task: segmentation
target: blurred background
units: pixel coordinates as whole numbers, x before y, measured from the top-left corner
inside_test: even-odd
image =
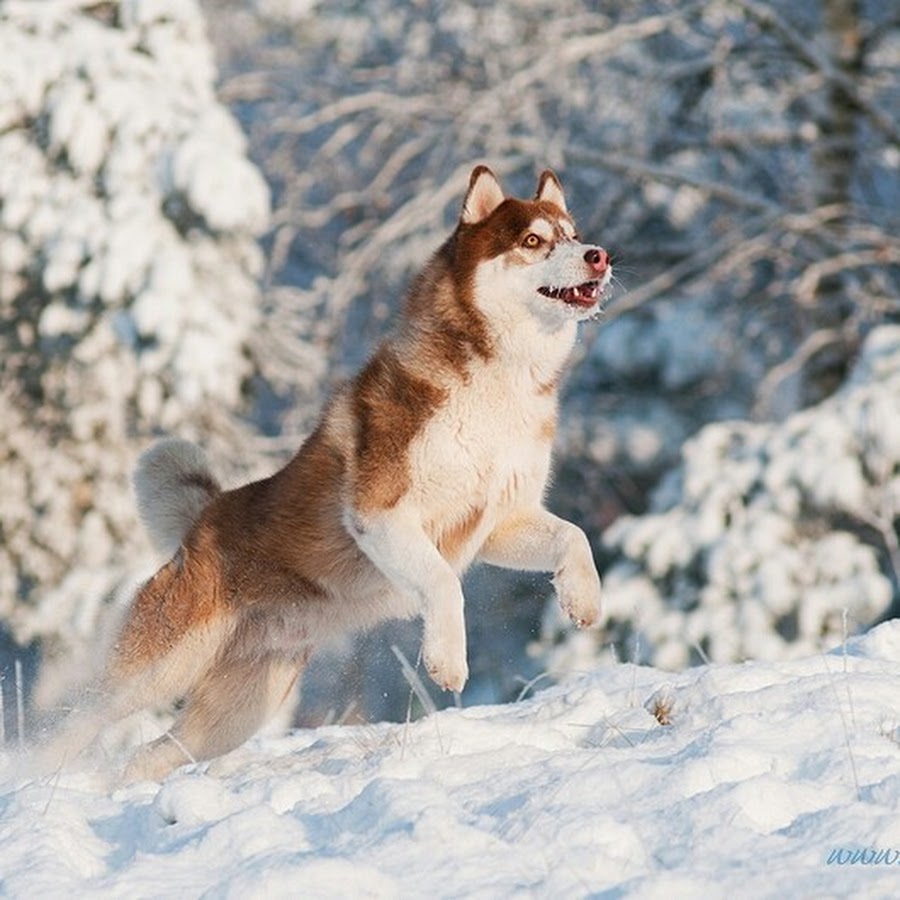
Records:
[[[158,566],[137,523],[129,476],[138,454],[156,435],[173,434],[201,441],[228,485],[273,472],[297,449],[333,385],[354,372],[389,326],[411,276],[453,227],[472,165],[491,164],[510,194],[529,195],[542,168],[557,170],[582,234],[611,250],[617,281],[602,321],[584,326],[565,391],[550,506],[588,531],[607,587],[608,629],[575,635],[557,613],[547,579],[477,569],[468,579],[471,678],[463,704],[511,700],[567,674],[617,660],[671,667],[815,653],[900,610],[900,10],[885,0],[646,2],[499,2],[255,0],[1,0],[0,21],[0,660],[8,729],[14,704],[13,661],[20,660],[31,704],[51,708],[98,665],[100,643],[135,585]],[[295,722],[395,719],[452,701],[427,684],[413,692],[398,657],[417,665],[419,624],[397,623],[320,657],[310,669]]]

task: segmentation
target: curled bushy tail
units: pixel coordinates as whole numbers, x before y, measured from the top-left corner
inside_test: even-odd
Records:
[[[134,484],[140,516],[156,548],[167,557],[173,555],[192,526],[221,489],[209,465],[205,452],[198,446],[186,440],[172,438],[159,441],[141,455],[134,474]]]

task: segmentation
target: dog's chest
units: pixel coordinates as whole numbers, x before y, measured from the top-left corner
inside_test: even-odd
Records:
[[[436,523],[438,529],[478,517],[482,530],[516,507],[540,502],[549,470],[552,439],[556,415],[556,393],[544,387],[528,373],[517,377],[494,370],[485,370],[451,391],[447,401],[426,424],[410,449],[410,473],[413,493],[425,520]]]

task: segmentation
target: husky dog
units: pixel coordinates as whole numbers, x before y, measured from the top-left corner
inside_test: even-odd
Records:
[[[172,730],[139,750],[126,771],[126,778],[160,778],[181,763],[223,755],[255,733],[283,702],[311,654],[333,639],[392,618],[423,617],[423,661],[432,680],[443,689],[461,691],[468,675],[461,575],[475,559],[516,570],[551,571],[561,607],[579,627],[594,625],[600,616],[600,582],[585,533],[543,508],[557,416],[557,388],[580,321],[593,316],[613,272],[606,250],[580,241],[559,181],[549,169],[540,176],[533,200],[506,198],[492,170],[480,165],[472,173],[457,228],[412,283],[399,324],[356,377],[332,394],[317,427],[288,464],[270,477],[229,491],[221,490],[200,448],[181,440],[165,440],[148,449],[140,461],[134,478],[141,516],[167,563],[136,593],[95,694],[98,699],[64,726],[60,744],[68,755],[87,745],[103,726],[144,706],[184,699]]]

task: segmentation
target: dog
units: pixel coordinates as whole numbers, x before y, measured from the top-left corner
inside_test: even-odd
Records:
[[[201,448],[176,438],[160,441],[143,454],[134,475],[139,512],[157,549],[169,560],[136,592],[89,709],[75,715],[61,744],[69,755],[87,746],[104,726],[148,705],[183,701],[171,731],[138,750],[125,770],[125,779],[160,779],[183,763],[218,757],[252,736],[283,703],[312,653],[332,639],[391,619],[422,616],[424,666],[439,688],[461,692],[468,676],[462,574],[475,560],[518,570],[551,572],[561,608],[581,628],[599,623],[601,585],[588,540],[579,528],[544,509],[543,500],[550,471],[561,375],[581,321],[596,315],[613,270],[606,250],[580,241],[557,175],[544,170],[532,200],[506,198],[493,171],[478,165],[471,175],[457,227],[411,284],[398,325],[355,378],[335,390],[313,432],[286,466],[266,479],[222,491]]]

